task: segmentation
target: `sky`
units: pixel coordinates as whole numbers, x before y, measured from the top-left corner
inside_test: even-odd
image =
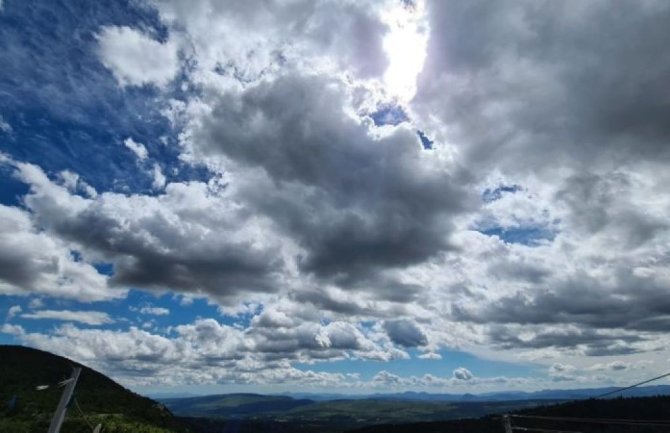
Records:
[[[670,145],[670,25],[668,1],[548,0],[118,0],[107,2],[1,0],[0,17],[0,344],[22,344],[64,355],[99,370],[138,392],[314,392],[359,393],[413,391],[454,393],[594,387],[628,384],[670,371]]]

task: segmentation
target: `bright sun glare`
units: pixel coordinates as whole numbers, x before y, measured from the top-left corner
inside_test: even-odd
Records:
[[[390,10],[384,18],[390,29],[384,41],[384,48],[389,59],[389,65],[384,76],[384,83],[388,93],[402,101],[406,102],[413,98],[416,91],[416,79],[423,67],[426,55],[427,35],[424,6],[422,1],[418,0],[411,5],[402,5]]]

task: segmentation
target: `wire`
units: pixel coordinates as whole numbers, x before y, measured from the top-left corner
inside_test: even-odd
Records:
[[[581,423],[598,424],[613,424],[624,425],[647,426],[666,427],[670,427],[670,421],[660,420],[645,420],[623,419],[588,418],[568,417],[537,416],[531,415],[517,415],[511,414],[510,417],[513,418],[559,421]]]
[[[598,399],[614,394],[628,390],[644,384],[664,378],[670,376],[670,372],[664,374],[635,384],[627,387],[604,393],[592,398]]]
[[[95,428],[90,422],[84,413],[79,404],[76,398],[72,399],[74,400],[75,405],[79,412],[82,417],[91,430],[92,431],[94,431],[94,427]]]
[[[549,429],[536,428],[516,427],[512,427],[513,430],[524,431],[534,432],[553,433],[580,433],[582,432],[574,431],[557,430]]]

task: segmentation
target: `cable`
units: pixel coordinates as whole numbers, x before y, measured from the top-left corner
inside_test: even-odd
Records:
[[[662,375],[654,378],[643,381],[627,387],[604,393],[592,398],[598,399],[617,393],[625,391],[647,383],[661,379],[670,376],[670,372],[667,373]]]
[[[645,420],[623,419],[588,418],[568,417],[537,416],[531,415],[515,415],[513,414],[509,417],[514,418],[561,421],[578,423],[601,424],[611,424],[626,425],[645,426],[666,427],[670,427],[670,421],[660,420]]]
[[[91,430],[93,432],[95,427],[90,423],[80,406],[76,398],[72,399],[74,400],[75,405],[79,412],[82,417]]]
[[[512,427],[513,430],[524,431],[534,432],[551,433],[580,433],[582,432],[574,431],[557,430],[549,429],[536,428],[516,427]]]

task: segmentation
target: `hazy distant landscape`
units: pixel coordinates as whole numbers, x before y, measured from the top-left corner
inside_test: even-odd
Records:
[[[430,423],[434,426],[446,426],[436,422],[469,419],[483,419],[472,425],[473,432],[487,424],[500,427],[500,419],[493,420],[488,415],[511,413],[549,407],[565,402],[578,400],[568,412],[575,415],[593,417],[579,405],[589,406],[594,404],[588,398],[611,391],[617,388],[600,388],[575,390],[549,390],[532,393],[495,393],[484,395],[460,395],[417,393],[388,394],[348,398],[332,396],[310,399],[254,394],[229,394],[160,400],[176,415],[182,417],[192,417],[210,419],[204,424],[217,425],[237,425],[251,430],[275,424],[303,431],[344,431],[368,426]],[[627,398],[650,396],[670,395],[670,386],[651,386],[632,390],[626,394]],[[599,410],[606,412],[608,401],[617,397],[611,397],[598,403]],[[651,399],[646,404],[657,404],[657,400]],[[612,412],[612,416],[620,417],[621,413]],[[386,431],[377,429],[371,427],[370,431]],[[664,397],[662,401],[670,401],[670,397]]]
[[[536,407],[551,401],[540,402],[531,400],[507,402],[461,402],[408,400],[393,398],[364,398],[352,400],[339,400],[321,401],[299,400],[288,397],[255,395],[249,394],[233,394],[161,401],[177,416],[200,417],[230,420],[243,420],[259,422],[275,422],[291,424],[319,426],[319,428],[340,430],[376,424],[391,424],[448,420],[462,418],[475,418],[494,413],[503,413],[525,408]]]

